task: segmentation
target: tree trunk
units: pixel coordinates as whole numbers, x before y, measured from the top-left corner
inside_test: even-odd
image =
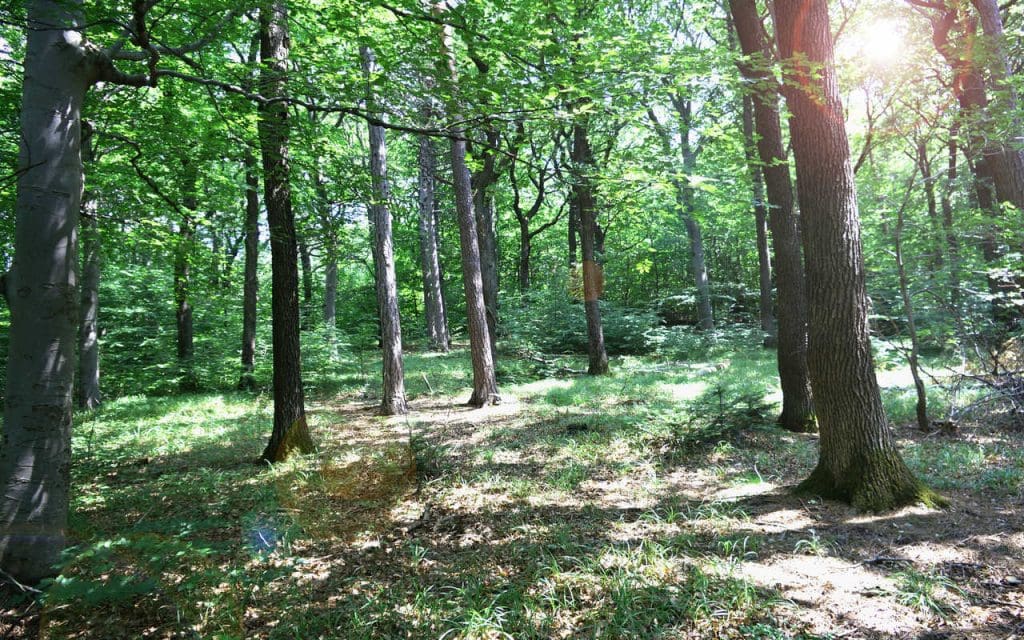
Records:
[[[500,402],[484,301],[478,236],[473,208],[471,177],[466,161],[465,131],[458,127],[453,127],[451,142],[451,159],[455,192],[455,200],[459,223],[464,285],[466,300],[474,389],[468,404],[479,407]],[[442,55],[447,66],[447,72],[451,87],[457,87],[458,81],[455,54],[451,47],[451,27],[443,26],[441,32]],[[456,97],[452,96],[450,112],[457,122]],[[446,3],[440,2],[435,5],[435,12],[443,13]]]
[[[404,369],[401,330],[392,234],[392,223],[389,208],[390,195],[387,174],[386,138],[384,128],[370,123],[369,128],[370,152],[370,162],[373,197],[371,213],[374,242],[375,278],[383,354],[383,394],[380,410],[383,415],[402,415],[408,412],[404,383]],[[371,48],[362,45],[360,52],[368,86],[368,101],[371,111],[376,110],[373,86],[374,77],[381,72]]]
[[[441,278],[439,249],[437,239],[435,212],[435,183],[436,159],[433,141],[427,135],[419,138],[418,161],[418,171],[419,238],[420,242],[423,280],[424,302],[428,339],[431,350],[443,353],[448,352],[450,345]]]
[[[916,407],[916,416],[919,430],[926,432],[930,431],[930,421],[928,415],[926,389],[920,373],[919,356],[919,343],[915,319],[904,259],[902,241],[905,224],[905,212],[913,192],[915,174],[909,182],[904,200],[898,211],[894,240],[895,258],[899,287],[904,309],[911,346],[908,358],[917,398]]]
[[[489,341],[493,361],[497,363],[497,347],[498,289],[499,285],[498,274],[498,256],[497,235],[493,195],[490,190],[494,182],[480,178],[474,190],[474,213],[476,218],[481,259],[481,273],[485,306],[487,315]]]
[[[238,386],[240,390],[255,391],[256,383],[254,375],[256,340],[258,292],[259,224],[259,180],[257,172],[256,160],[251,151],[246,149],[244,158],[245,182],[246,180],[244,233],[245,251],[243,301],[243,324],[241,361],[242,371]]]
[[[930,256],[930,270],[933,274],[941,271],[944,265],[944,259],[942,247],[942,233],[935,187],[936,178],[932,173],[932,161],[928,154],[928,137],[920,136],[916,141],[916,163],[923,180],[931,234],[930,243],[931,247]]]
[[[303,233],[297,233],[296,237],[301,267],[301,277],[303,297],[300,309],[300,325],[302,329],[308,329],[310,326],[313,304],[313,272],[310,248]]]
[[[818,466],[798,488],[805,492],[847,501],[860,510],[881,511],[919,501],[942,502],[912,475],[895,447],[879,392],[872,359],[867,317],[868,312],[859,220],[850,154],[833,63],[832,45],[826,0],[778,0],[775,5],[779,47],[786,69],[784,92],[792,116],[790,125],[797,170],[798,197],[803,218],[803,234],[809,301],[809,368],[821,434]]]
[[[83,72],[80,49],[74,45],[82,40],[80,1],[33,0],[27,3],[27,22],[15,219],[15,259],[7,276],[5,292],[11,314],[0,464],[0,569],[23,583],[33,584],[54,573],[66,540],[76,332],[78,321],[77,234],[83,178],[80,151],[80,111],[90,81]]]
[[[260,106],[259,130],[264,172],[264,198],[269,223],[272,260],[272,281],[274,422],[272,435],[262,455],[263,459],[270,462],[282,462],[294,451],[311,452],[314,447],[305,416],[299,332],[298,260],[290,184],[288,107],[279,101]],[[270,0],[260,8],[262,74],[260,82],[263,95],[271,99],[285,96],[290,41],[288,33],[288,11],[284,0]]]
[[[79,407],[86,410],[95,410],[101,403],[98,332],[99,290],[101,273],[100,264],[101,239],[99,233],[96,200],[89,192],[85,191],[82,198],[81,213],[82,262],[81,302],[79,333],[79,383],[77,394]],[[83,162],[94,162],[91,144],[91,128],[83,123]]]
[[[83,198],[83,212],[81,224],[82,244],[81,318],[79,329],[79,374],[78,405],[81,409],[92,410],[97,409],[101,402],[100,385],[98,312],[100,307],[98,295],[101,275],[100,264],[100,251],[101,247],[95,202],[87,191]]]
[[[190,217],[197,211],[196,186],[198,175],[194,160],[183,159],[182,163],[185,182],[183,204],[186,214],[179,224],[174,260],[174,290],[176,310],[177,356],[179,375],[179,389],[184,392],[195,392],[198,388],[198,381],[195,373],[194,358],[194,343],[193,312],[190,299],[192,246],[195,231],[194,222]]]
[[[532,250],[530,228],[530,222],[526,217],[519,218],[520,235],[518,269],[518,279],[520,292],[525,292],[529,290],[531,285],[530,268]]]
[[[742,115],[745,144],[744,149],[752,184],[753,202],[759,269],[759,315],[762,331],[764,335],[763,342],[766,347],[777,347],[777,332],[772,303],[772,270],[769,249],[767,219],[768,215],[765,199],[763,175],[757,157],[755,137],[752,98],[745,94],[742,99]]]
[[[742,65],[741,70],[756,88],[753,98],[755,128],[758,135],[757,149],[763,173],[769,206],[769,223],[774,251],[778,308],[783,311],[777,318],[778,341],[777,358],[784,408],[778,419],[778,424],[789,431],[806,432],[816,429],[807,359],[807,300],[799,217],[794,207],[792,182],[780,124],[778,96],[767,70],[768,44],[753,0],[731,0],[731,10],[743,53],[752,59],[753,64]]]
[[[576,123],[573,127],[573,143],[572,156],[575,174],[573,187],[580,218],[580,238],[582,250],[584,301],[588,333],[588,374],[593,375],[604,375],[610,371],[605,345],[599,300],[603,292],[603,275],[596,249],[597,224],[592,179],[594,164],[586,124]]]

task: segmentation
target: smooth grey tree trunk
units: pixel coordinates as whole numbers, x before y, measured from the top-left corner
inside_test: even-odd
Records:
[[[298,254],[290,185],[288,106],[279,101],[260,106],[259,128],[264,174],[264,199],[269,222],[272,262],[272,282],[274,422],[271,437],[262,455],[263,459],[270,462],[284,461],[293,451],[310,452],[314,449],[304,410],[304,392],[301,371]],[[288,10],[284,0],[272,0],[261,7],[260,14],[262,71],[260,85],[263,95],[271,99],[285,97],[290,40],[288,33]]]
[[[798,197],[803,218],[803,236],[809,305],[809,368],[820,430],[819,461],[811,476],[798,487],[805,492],[846,501],[863,511],[882,511],[918,501],[942,502],[913,476],[896,449],[881,399],[872,358],[868,324],[868,308],[858,212],[850,153],[834,67],[831,34],[826,0],[776,0],[775,15],[779,47],[786,74],[783,91],[791,114],[790,127],[797,172]]]
[[[33,0],[27,3],[26,54],[24,64],[19,170],[15,208],[15,258],[3,283],[11,315],[0,465],[0,569],[23,583],[32,584],[54,573],[66,540],[76,333],[78,322],[77,236],[83,180],[80,146],[80,112],[91,79],[82,65],[81,3],[73,0]]]
[[[257,172],[256,160],[252,152],[247,149],[244,156],[244,165],[246,186],[245,201],[244,243],[245,247],[243,296],[243,324],[241,361],[242,371],[238,386],[242,390],[255,390],[256,382],[254,377],[257,321],[259,237],[259,178]]]
[[[383,361],[382,366],[383,390],[380,410],[383,415],[402,415],[408,412],[404,382],[404,369],[400,315],[399,311],[392,231],[392,223],[389,207],[390,193],[387,172],[387,148],[384,128],[378,125],[369,124],[370,160],[373,199],[370,211],[374,242],[375,280],[380,324]],[[367,79],[368,97],[371,112],[375,112],[374,83],[381,71],[372,49],[361,45],[360,50],[364,73]]]
[[[473,391],[468,404],[477,407],[499,403],[500,399],[484,300],[478,235],[473,207],[471,176],[466,161],[465,131],[456,125],[451,132],[451,160],[455,193],[455,203],[459,222],[460,244],[473,376]],[[440,68],[447,77],[450,89],[458,86],[458,75],[455,55],[451,43],[451,26],[442,26],[440,33],[442,58]],[[458,120],[457,99],[453,94],[449,108],[453,120]],[[446,2],[439,2],[434,5],[435,14],[443,14],[446,9]]]
[[[799,218],[795,205],[788,158],[783,141],[779,112],[779,98],[773,77],[769,77],[767,64],[771,54],[754,0],[731,0],[730,7],[742,51],[749,59],[749,63],[741,65],[741,71],[753,86],[753,112],[755,129],[758,137],[756,145],[768,201],[768,218],[775,261],[778,315],[777,320],[777,362],[783,397],[783,409],[778,419],[778,424],[789,431],[804,432],[816,430],[807,358],[808,339],[807,324],[808,310]]]
[[[584,302],[588,333],[588,375],[603,375],[609,373],[609,363],[604,341],[602,320],[599,301],[603,291],[603,274],[596,247],[598,233],[592,179],[594,167],[593,156],[589,141],[587,124],[577,122],[573,127],[573,141],[572,156],[575,174],[573,188],[580,215],[580,236],[583,265]]]
[[[431,350],[444,353],[448,352],[450,344],[442,285],[435,213],[435,183],[436,161],[434,144],[428,136],[420,136],[418,148],[418,193],[420,250],[422,266],[424,302],[428,340]]]

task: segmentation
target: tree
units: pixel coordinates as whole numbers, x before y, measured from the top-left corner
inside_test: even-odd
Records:
[[[739,66],[752,94],[754,123],[757,136],[756,146],[767,193],[768,213],[775,263],[778,307],[781,311],[777,320],[777,361],[783,397],[783,409],[777,421],[783,428],[799,432],[815,430],[815,422],[807,360],[807,300],[799,218],[794,206],[792,182],[780,124],[777,87],[770,69],[770,50],[754,0],[730,0],[730,10],[745,59]]]
[[[855,186],[833,62],[832,42],[826,0],[778,0],[775,5],[776,33],[784,70],[784,94],[791,113],[791,133],[797,172],[798,197],[804,225],[803,243],[807,273],[809,312],[809,342],[808,363],[821,435],[818,465],[798,490],[845,501],[862,510],[880,511],[919,501],[938,504],[943,501],[913,476],[896,449],[882,402],[874,369],[867,323],[868,311]]]
[[[429,345],[432,350],[443,353],[448,352],[450,347],[445,300],[443,294],[439,250],[435,193],[436,154],[434,144],[429,136],[420,136],[418,142],[417,166],[418,170],[418,204],[419,236],[424,298],[424,307]],[[429,121],[429,108],[426,108],[424,121]]]
[[[594,160],[589,140],[587,121],[585,117],[573,124],[572,160],[573,164],[573,189],[580,216],[580,238],[583,266],[584,303],[587,322],[588,342],[588,373],[592,375],[603,375],[609,372],[608,358],[605,346],[600,306],[600,300],[603,290],[603,275],[596,248],[598,232],[593,187]]]
[[[479,407],[500,402],[484,298],[477,227],[473,207],[473,198],[470,172],[466,162],[466,136],[463,128],[455,124],[450,130],[451,160],[455,193],[455,201],[459,224],[460,243],[473,375],[473,392],[469,401],[470,405]],[[458,74],[456,57],[451,42],[451,27],[444,25],[440,28],[441,60],[440,68],[443,77],[446,73],[451,89],[458,85]],[[448,114],[453,121],[458,121],[457,99],[452,91]],[[447,2],[438,2],[434,8],[435,15],[443,15],[447,7]]]
[[[82,196],[81,215],[82,261],[81,305],[79,331],[79,377],[77,393],[79,407],[88,410],[96,409],[101,402],[100,383],[98,314],[99,310],[100,261],[101,241],[99,231],[96,195],[85,189]],[[95,155],[92,126],[83,121],[82,157],[85,163],[95,162]]]
[[[370,166],[373,185],[372,203],[370,209],[371,224],[374,246],[375,280],[383,357],[383,388],[381,413],[385,415],[401,415],[408,412],[405,394],[401,327],[400,322],[392,234],[392,224],[388,201],[390,196],[387,174],[387,152],[384,127],[370,123],[369,128],[370,152]],[[366,45],[359,47],[368,86],[368,102],[372,112],[376,112],[374,86],[381,72],[372,49]]]
[[[256,160],[251,150],[246,147],[243,158],[243,167],[245,176],[244,263],[243,304],[243,324],[241,358],[242,371],[238,385],[239,389],[253,391],[257,385],[254,377],[257,321],[257,300],[259,287],[258,274],[259,234],[259,177],[257,173]]]
[[[260,83],[263,96],[280,101],[260,104],[259,132],[264,174],[264,200],[268,218],[272,259],[272,309],[274,416],[273,431],[261,458],[270,462],[284,461],[294,450],[305,453],[313,450],[313,443],[305,416],[300,347],[300,319],[298,293],[298,255],[290,182],[288,105],[280,98],[285,98],[290,42],[288,30],[288,10],[284,0],[270,0],[260,7],[260,49],[263,66]]]

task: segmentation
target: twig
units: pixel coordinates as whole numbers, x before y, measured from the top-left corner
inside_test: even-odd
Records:
[[[20,589],[24,592],[29,592],[37,594],[42,594],[42,591],[33,587],[23,584],[11,575],[2,569],[0,569],[0,577],[2,577]]]

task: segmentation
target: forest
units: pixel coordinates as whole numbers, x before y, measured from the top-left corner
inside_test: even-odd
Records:
[[[1024,107],[1024,4],[1016,0],[131,0],[0,0],[0,360],[0,638],[386,639],[659,638],[1005,640],[1024,637]]]

